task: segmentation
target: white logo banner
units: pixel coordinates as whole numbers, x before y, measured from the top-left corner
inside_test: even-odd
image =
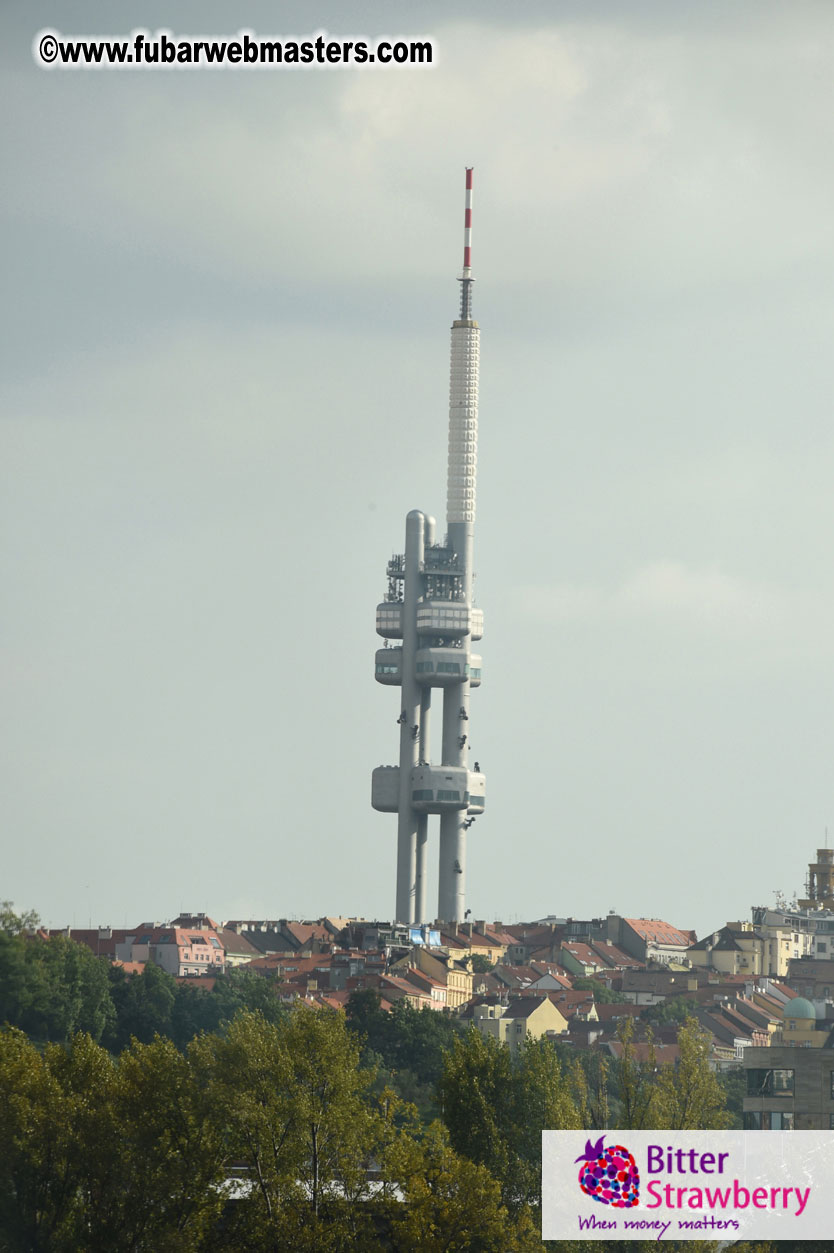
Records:
[[[826,1131],[620,1131],[546,1131],[542,1133],[543,1188],[542,1239],[623,1240],[785,1240],[830,1239],[834,1230],[834,1133]]]

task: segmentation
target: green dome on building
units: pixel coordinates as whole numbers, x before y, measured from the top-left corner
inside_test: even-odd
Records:
[[[813,1005],[806,999],[802,997],[797,997],[792,999],[786,1004],[784,1012],[786,1018],[797,1019],[803,1018],[816,1019],[816,1012]]]

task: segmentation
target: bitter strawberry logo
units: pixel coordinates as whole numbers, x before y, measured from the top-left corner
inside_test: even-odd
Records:
[[[579,1184],[582,1191],[596,1201],[617,1208],[629,1208],[637,1205],[639,1198],[639,1172],[632,1154],[622,1145],[603,1146],[604,1135],[594,1144],[587,1140],[584,1154],[575,1160],[582,1163],[579,1174]]]

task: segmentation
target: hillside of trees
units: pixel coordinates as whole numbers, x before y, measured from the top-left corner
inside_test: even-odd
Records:
[[[269,981],[244,969],[218,979],[212,992],[177,982],[154,965],[128,977],[68,939],[29,940],[11,927],[0,931],[0,1122],[0,1253],[224,1253],[520,1253],[547,1248],[570,1253],[605,1249],[597,1242],[542,1243],[540,1235],[541,1129],[718,1128],[732,1125],[738,1093],[709,1070],[706,1040],[692,1019],[679,1028],[680,1062],[674,1069],[636,1058],[630,1018],[623,1021],[620,1060],[590,1050],[577,1054],[546,1039],[526,1042],[515,1053],[443,1013],[400,1005],[385,1013],[375,992],[355,992],[344,1013],[299,1002],[287,1008]],[[740,1251],[769,1253],[787,1245],[735,1246]],[[677,1247],[692,1253],[717,1246],[689,1242]],[[803,1253],[824,1248],[805,1242]]]

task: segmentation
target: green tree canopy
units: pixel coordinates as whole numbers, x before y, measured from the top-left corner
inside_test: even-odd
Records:
[[[0,1168],[0,1245],[6,1253],[129,1253],[196,1253],[221,1212],[223,1165],[221,1129],[211,1123],[188,1063],[167,1040],[131,1047],[118,1063],[86,1034],[76,1034],[68,1045],[48,1044],[41,1053],[17,1028],[0,1031],[0,1125],[4,1129]]]
[[[170,1025],[171,1035],[178,1047],[184,1049],[195,1036],[202,1032],[215,1032],[242,1010],[259,1011],[267,1021],[278,1022],[287,1012],[277,995],[278,981],[242,967],[230,970],[216,977],[211,990],[202,986],[202,981],[182,982],[176,985]]]
[[[507,1046],[471,1028],[447,1056],[440,1085],[443,1114],[453,1148],[477,1164],[485,1166],[501,1185],[503,1203],[514,1213],[527,1206],[539,1206],[541,1190],[541,1130],[580,1127],[580,1115],[571,1090],[570,1079],[563,1072],[556,1052],[548,1039],[528,1040],[512,1056]]]
[[[126,974],[122,967],[114,966],[109,969],[111,995],[115,1010],[115,1022],[106,1042],[117,1052],[127,1046],[133,1037],[143,1043],[149,1043],[157,1035],[170,1037],[172,1032],[172,1017],[177,991],[176,980],[160,967],[148,961],[140,974]]]
[[[620,1113],[619,1126],[624,1129],[722,1129],[730,1123],[731,1117],[727,1110],[726,1092],[709,1066],[710,1037],[695,1020],[690,1018],[678,1031],[679,1059],[674,1065],[657,1066],[651,1034],[648,1038],[648,1058],[638,1059],[633,1040],[634,1024],[632,1019],[623,1019],[617,1032],[622,1046],[621,1056],[612,1067]]]
[[[366,1066],[378,1068],[378,1086],[391,1085],[402,1098],[415,1104],[426,1124],[438,1116],[436,1091],[443,1069],[445,1054],[464,1029],[453,1015],[426,1008],[415,1009],[404,1000],[397,1002],[390,1011],[381,1010],[379,993],[372,989],[353,992],[346,1007],[346,1019],[350,1029],[363,1044],[362,1060]]]
[[[679,1059],[675,1066],[662,1066],[657,1081],[657,1097],[655,1111],[656,1127],[677,1130],[720,1129],[726,1127],[732,1119],[726,1108],[726,1093],[709,1065],[710,1036],[694,1018],[688,1018],[678,1033]]]
[[[641,1016],[644,1020],[656,1024],[683,1023],[693,1016],[693,1010],[697,1007],[697,1003],[692,996],[681,995],[668,998],[648,1007],[642,1011]]]
[[[368,1198],[367,1167],[382,1131],[381,1115],[367,1098],[372,1075],[359,1067],[359,1048],[340,1013],[299,1004],[279,1023],[269,1023],[262,1014],[242,1011],[221,1036],[201,1036],[192,1043],[188,1054],[200,1067],[217,1124],[226,1127],[228,1153],[247,1168],[251,1185],[239,1203],[227,1234],[228,1248],[295,1250],[300,1253],[357,1246],[359,1225],[370,1241],[370,1210],[357,1202]]]
[[[3,900],[0,904],[0,932],[15,935],[36,930],[40,924],[40,918],[36,911],[28,910],[19,914],[15,912],[13,901]]]
[[[502,1202],[500,1186],[485,1167],[474,1163],[452,1149],[446,1129],[436,1122],[430,1126],[421,1142],[402,1140],[397,1149],[404,1204],[398,1205],[391,1227],[391,1249],[396,1253],[501,1253],[511,1250],[521,1253],[542,1248],[540,1237],[525,1215],[513,1220]]]
[[[114,1012],[109,989],[107,964],[84,946],[62,936],[54,936],[47,940],[28,938],[23,934],[0,930],[0,1020],[19,1027],[36,1041],[68,1041],[75,1032],[84,1031],[98,1041],[113,1026]]]
[[[602,981],[588,976],[581,976],[573,979],[573,987],[577,990],[591,990],[595,1002],[606,1004],[620,1003],[621,995],[610,988]]]

